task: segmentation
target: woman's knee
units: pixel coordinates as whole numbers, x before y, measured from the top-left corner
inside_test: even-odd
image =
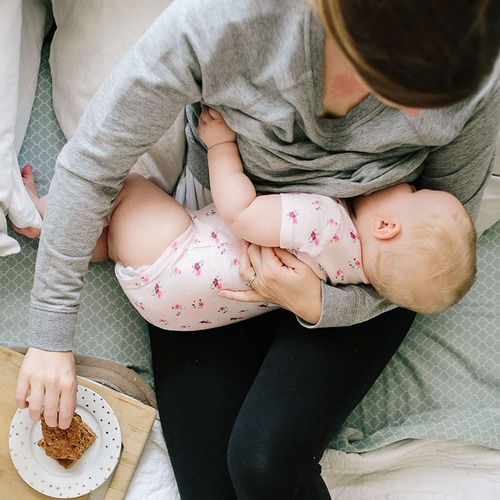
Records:
[[[228,453],[228,466],[231,479],[238,497],[247,499],[256,498],[264,500],[269,497],[276,498],[277,490],[281,487],[277,483],[282,479],[281,470],[287,463],[282,460],[278,459],[278,457],[268,449],[260,449],[250,444],[246,446],[242,443],[238,443],[232,439],[229,446]]]
[[[265,433],[257,437],[242,436],[237,433],[233,433],[228,447],[228,469],[238,498],[266,500],[292,499],[303,483],[320,474],[320,470],[315,457],[308,457],[291,443],[279,443],[271,437]]]

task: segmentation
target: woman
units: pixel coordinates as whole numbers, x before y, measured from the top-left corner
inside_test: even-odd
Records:
[[[475,217],[493,158],[500,98],[498,69],[493,69],[499,50],[500,9],[495,1],[436,0],[321,0],[314,8],[304,0],[273,0],[205,1],[183,0],[172,4],[122,61],[89,105],[77,132],[59,156],[46,211],[33,292],[27,354],[19,376],[16,400],[20,408],[26,407],[26,394],[30,391],[30,417],[38,420],[43,403],[46,424],[67,427],[75,404],[74,360],[71,352],[82,277],[105,218],[134,160],[159,138],[181,110],[186,106],[187,168],[175,195],[190,209],[210,201],[205,148],[196,135],[198,117],[204,104],[216,108],[239,137],[238,143],[245,169],[260,192],[305,191],[342,197],[355,196],[401,182],[451,191]],[[415,315],[383,302],[369,286],[328,287],[293,256],[277,249],[252,246],[241,257],[242,275],[252,286],[250,299],[277,303],[285,308],[236,325],[197,334],[160,331],[150,326],[156,389],[164,433],[182,499],[330,498],[317,465],[330,439],[370,387],[407,333]],[[232,297],[244,301],[248,296],[236,291]]]

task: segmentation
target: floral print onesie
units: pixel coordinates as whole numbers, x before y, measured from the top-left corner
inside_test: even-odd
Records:
[[[115,273],[123,290],[137,310],[149,323],[167,330],[199,330],[213,328],[250,318],[276,308],[274,304],[237,302],[220,297],[217,292],[224,288],[229,289],[248,290],[239,274],[239,261],[241,250],[241,240],[228,229],[216,212],[215,206],[211,204],[203,209],[189,212],[192,222],[189,228],[170,245],[154,264],[135,270],[117,263]],[[317,195],[293,193],[281,194],[282,214],[280,246],[287,249],[310,266],[320,278],[333,284],[346,283],[367,283],[361,264],[361,250],[359,239],[344,203],[339,200]]]

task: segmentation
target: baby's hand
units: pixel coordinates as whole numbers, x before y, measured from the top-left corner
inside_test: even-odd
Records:
[[[199,136],[201,139],[209,149],[214,146],[220,143],[236,142],[236,133],[228,127],[220,113],[212,108],[204,108],[199,118],[198,126],[199,132]]]

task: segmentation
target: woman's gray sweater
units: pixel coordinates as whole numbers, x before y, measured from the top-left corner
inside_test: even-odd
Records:
[[[495,139],[499,128],[500,94],[499,67],[478,93],[460,104],[438,110],[424,110],[414,119],[379,102],[375,96],[369,96],[343,118],[321,119],[323,87],[323,31],[307,0],[178,0],[170,6],[122,60],[87,107],[77,131],[59,155],[49,197],[38,254],[30,314],[28,345],[49,350],[71,350],[81,289],[92,250],[127,173],[138,157],[160,138],[183,108],[187,107],[187,167],[202,184],[209,186],[205,147],[197,140],[197,118],[203,104],[219,109],[230,127],[236,131],[244,167],[259,193],[293,191],[312,192],[344,198],[363,194],[401,182],[415,182],[419,188],[445,189],[460,198],[474,218],[477,213],[483,189],[493,163]],[[371,287],[362,285],[330,286],[322,283],[322,315],[316,327],[348,325],[364,321],[394,306],[381,300]]]

